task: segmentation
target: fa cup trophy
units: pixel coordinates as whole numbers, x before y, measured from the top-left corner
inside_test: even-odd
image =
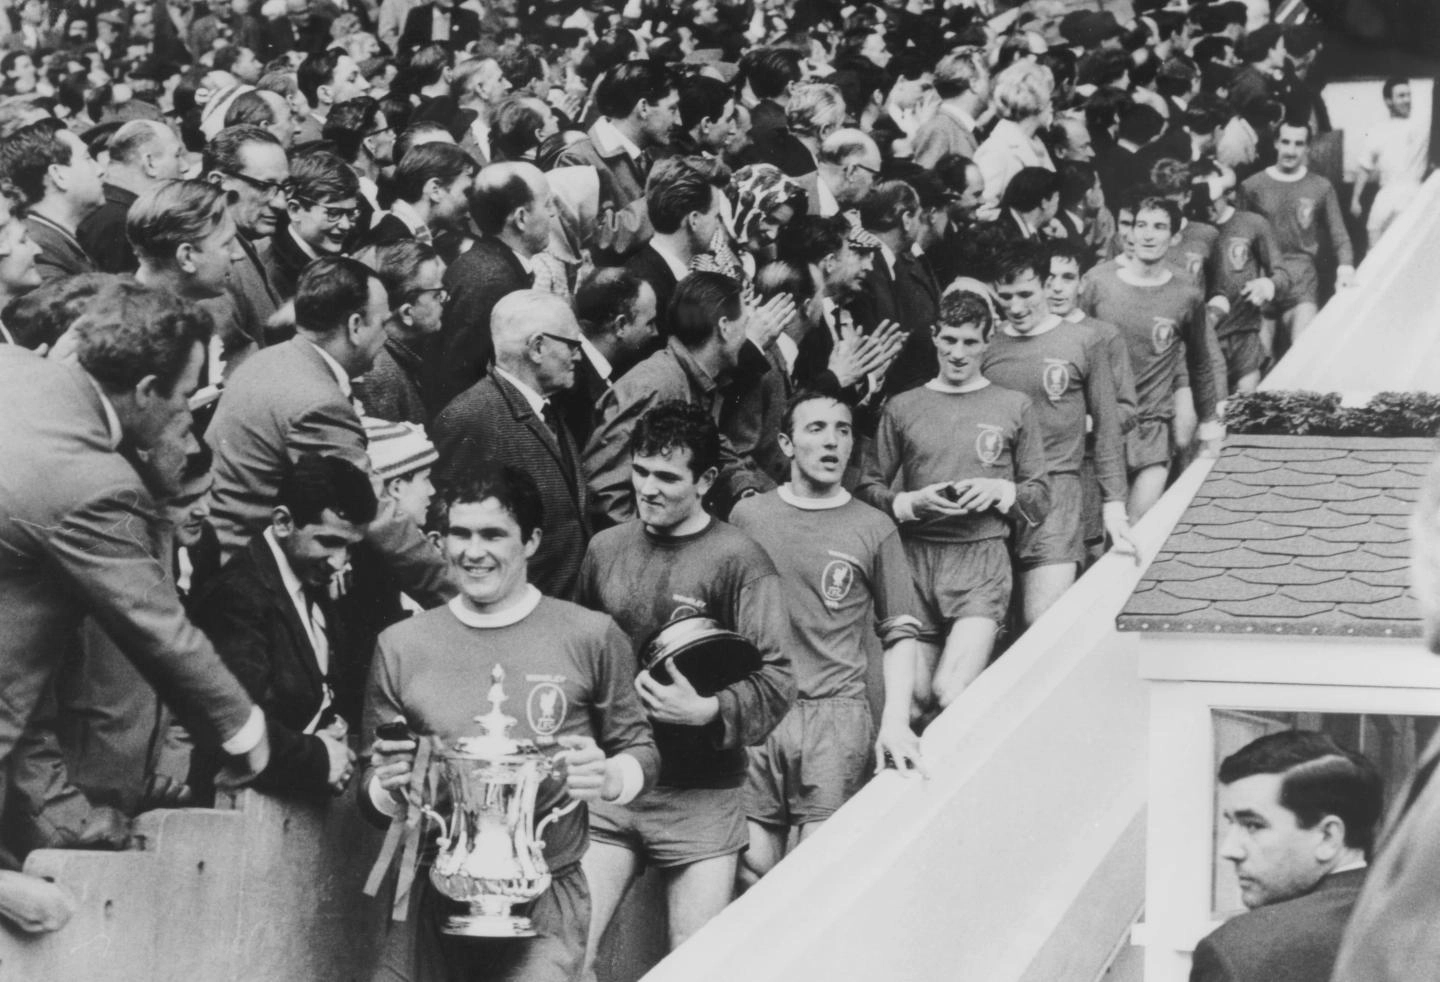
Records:
[[[422,806],[424,814],[440,825],[439,852],[431,868],[431,881],[442,894],[469,906],[469,912],[449,918],[443,929],[448,934],[473,937],[528,937],[537,934],[529,918],[512,914],[511,907],[533,901],[551,885],[551,874],[544,858],[544,827],[575,808],[578,801],[553,810],[536,826],[534,815],[536,796],[542,780],[551,772],[554,762],[531,741],[511,739],[509,731],[516,721],[502,711],[504,670],[496,665],[488,695],[491,711],[476,718],[483,735],[460,739],[453,748],[438,753],[432,766],[439,768],[438,799]],[[446,802],[450,809],[448,817],[439,812]]]

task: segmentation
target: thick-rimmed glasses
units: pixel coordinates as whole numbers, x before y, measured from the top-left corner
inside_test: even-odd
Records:
[[[261,194],[264,200],[270,200],[277,196],[288,197],[289,193],[289,181],[264,181],[236,171],[226,171],[228,175],[242,182]]]
[[[566,337],[545,332],[540,332],[539,337],[546,338],[561,343],[567,347],[571,355],[579,353],[582,349],[582,342],[578,339]]]
[[[341,208],[322,204],[312,199],[292,195],[294,200],[308,207],[318,207],[322,210],[326,224],[335,225],[347,220],[353,225],[358,219],[360,212],[358,207]]]

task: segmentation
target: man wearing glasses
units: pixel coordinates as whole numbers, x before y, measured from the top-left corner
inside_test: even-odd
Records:
[[[297,156],[291,167],[286,206],[288,224],[273,236],[262,258],[273,285],[282,299],[293,299],[300,274],[309,263],[323,255],[341,255],[358,218],[360,189],[356,174],[335,153],[316,151]]]
[[[860,130],[847,128],[834,131],[822,141],[817,159],[816,192],[811,213],[824,217],[853,210],[872,188],[880,172],[881,159],[878,147],[870,137]]]
[[[494,370],[454,399],[435,420],[431,432],[440,456],[434,474],[441,485],[473,472],[486,460],[520,467],[531,475],[540,489],[543,507],[543,526],[539,545],[529,564],[530,581],[546,595],[567,599],[572,596],[590,534],[586,513],[586,485],[579,468],[580,452],[552,398],[573,385],[583,341],[576,318],[564,300],[552,294],[529,289],[509,293],[495,304],[489,323],[495,354]]]
[[[243,125],[224,128],[205,148],[203,164],[206,179],[230,193],[228,206],[237,228],[237,253],[231,265],[226,294],[204,304],[214,317],[216,328],[212,345],[228,376],[244,359],[267,343],[266,325],[283,301],[267,272],[254,242],[274,234],[287,201],[285,189],[290,177],[289,161],[278,139],[266,129],[257,126]]]

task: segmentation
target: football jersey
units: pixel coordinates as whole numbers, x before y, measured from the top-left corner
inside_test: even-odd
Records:
[[[1305,172],[1296,178],[1288,180],[1277,177],[1275,169],[1271,168],[1251,176],[1241,185],[1236,207],[1257,212],[1270,222],[1276,233],[1282,253],[1306,255],[1313,262],[1327,245],[1333,252],[1336,263],[1343,266],[1353,265],[1353,251],[1336,193],[1330,181],[1314,173]]]

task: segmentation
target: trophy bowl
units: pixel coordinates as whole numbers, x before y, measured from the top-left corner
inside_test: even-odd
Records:
[[[554,809],[537,826],[533,812],[540,784],[553,768],[553,761],[532,742],[512,739],[507,731],[516,721],[501,712],[503,669],[496,667],[490,692],[491,712],[477,718],[484,735],[459,740],[452,748],[438,753],[431,765],[437,772],[435,800],[422,806],[424,814],[439,824],[438,852],[430,870],[430,881],[441,894],[468,906],[468,912],[450,917],[442,929],[448,934],[476,938],[529,937],[537,933],[530,918],[514,914],[513,907],[533,901],[549,888],[552,878],[544,856],[543,830],[547,825],[572,810],[578,802]]]
[[[757,647],[738,633],[723,628],[712,618],[702,615],[690,615],[677,618],[664,625],[651,636],[643,647],[639,660],[641,668],[647,670],[656,681],[668,686],[673,680],[668,667],[673,663],[701,696],[710,696],[746,677],[761,667],[762,657]]]

